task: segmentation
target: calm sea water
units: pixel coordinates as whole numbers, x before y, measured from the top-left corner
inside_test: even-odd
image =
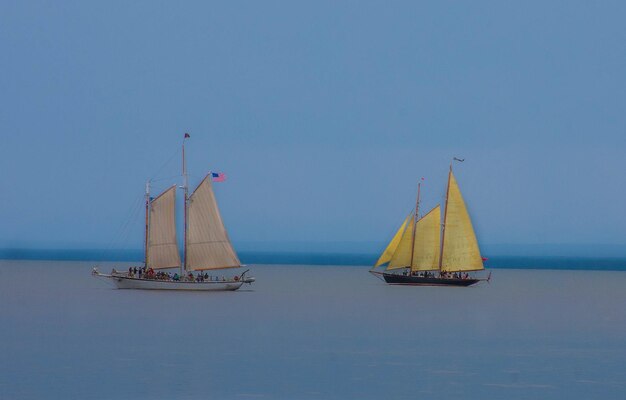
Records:
[[[566,256],[539,256],[530,254],[511,256],[500,255],[490,256],[486,264],[487,268],[541,269],[580,270],[607,270],[626,271],[626,257],[610,256],[581,257],[572,255]],[[361,266],[374,264],[381,253],[370,254],[358,253],[306,252],[239,251],[238,253],[243,263],[248,264],[325,265],[335,266],[340,265]],[[85,261],[98,260],[125,261],[142,260],[144,255],[142,250],[132,250],[54,249],[0,248],[0,259],[11,260],[59,260]],[[611,253],[598,251],[597,254]]]
[[[90,275],[90,262],[0,261],[0,399],[341,399],[490,398],[523,399],[622,399],[626,397],[626,272],[494,269],[491,283],[470,288],[388,287],[366,272],[368,267],[263,265],[251,267],[257,283],[235,293],[181,293],[117,290]],[[107,272],[114,265],[104,263],[100,269]]]

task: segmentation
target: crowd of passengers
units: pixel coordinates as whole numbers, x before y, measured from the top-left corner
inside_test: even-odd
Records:
[[[459,272],[454,273],[448,272],[442,272],[436,273],[428,271],[421,272],[417,271],[412,272],[405,270],[404,275],[410,274],[412,276],[429,278],[433,278],[456,279],[469,279],[469,275],[467,272],[463,273]]]
[[[216,281],[226,281],[225,277],[209,276],[208,273],[199,273],[195,276],[191,271],[186,275],[182,276],[177,273],[173,274],[169,272],[156,271],[156,273],[153,268],[139,267],[129,267],[128,272],[128,277],[143,279],[150,279],[168,281],[182,281],[193,282]]]

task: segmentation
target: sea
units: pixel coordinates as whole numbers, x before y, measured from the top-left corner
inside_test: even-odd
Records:
[[[126,261],[0,260],[0,399],[473,399],[626,399],[626,273],[619,261],[581,259],[576,261],[527,259],[490,268],[492,281],[467,288],[389,286],[368,273],[369,265],[314,265],[303,263],[272,264],[261,257],[247,266],[258,281],[235,292],[208,293],[120,290],[90,274],[95,265],[104,272],[134,265]]]

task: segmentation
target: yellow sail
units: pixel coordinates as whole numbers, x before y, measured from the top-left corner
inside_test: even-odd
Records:
[[[470,217],[456,180],[451,169],[449,175],[447,200],[444,227],[441,267],[441,271],[469,271],[482,270],[484,268],[477,241]]]
[[[177,267],[181,265],[180,255],[176,238],[175,209],[175,204],[176,186],[172,186],[150,202],[150,210],[147,253],[147,266],[156,269],[161,269]]]
[[[435,270],[439,268],[440,245],[441,227],[441,215],[440,206],[438,205],[416,222],[413,256],[413,261],[411,265],[412,271],[420,271]]]
[[[409,267],[411,264],[411,257],[413,237],[414,216],[411,217],[401,237],[386,269],[389,270]]]
[[[384,264],[389,262],[392,258],[392,257],[395,252],[402,237],[402,235],[406,228],[408,222],[411,216],[408,216],[405,220],[392,239],[374,266],[377,267]]]

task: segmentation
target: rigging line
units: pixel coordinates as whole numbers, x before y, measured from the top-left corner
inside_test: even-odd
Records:
[[[152,177],[154,177],[158,176],[161,172],[167,165],[171,163],[174,158],[179,155],[179,151],[177,148],[177,150],[173,152],[172,156],[164,163],[162,164],[156,172],[157,173],[152,174]]]
[[[139,218],[140,213],[141,215],[141,206],[142,200],[139,200],[139,201],[127,223],[124,231],[122,232],[120,240],[127,243],[127,240],[129,236],[132,231],[132,226],[134,226],[134,224]]]
[[[119,235],[125,228],[126,224],[128,223],[128,219],[132,216],[134,209],[136,206],[137,199],[135,198],[133,202],[129,208],[124,214],[125,216],[117,228],[114,233],[114,235],[109,241],[105,249],[109,251]]]
[[[200,179],[204,179],[207,175],[213,172],[214,171],[209,171],[203,175],[189,174],[188,172],[188,176],[194,178]]]
[[[172,184],[164,185],[158,184],[160,185],[152,185],[151,188],[151,201],[157,198],[158,197],[173,186]]]
[[[171,180],[175,178],[179,178],[181,176],[179,175],[174,175],[176,176],[172,176],[160,178],[151,179],[150,182],[152,183],[159,182],[167,180]]]
[[[126,217],[116,230],[112,238],[110,239],[105,247],[101,249],[99,256],[100,259],[104,261],[111,261],[106,259],[112,255],[108,254],[113,250],[113,246],[119,242],[120,235],[126,230],[130,224],[129,222],[136,217],[136,209],[140,206],[136,203],[141,202],[141,197],[137,197],[134,201],[129,208],[126,213],[125,212]]]
[[[109,242],[106,249],[107,251],[111,250],[113,246],[121,242],[121,237],[126,236],[130,226],[132,222],[134,222],[137,216],[138,211],[142,202],[143,202],[142,196],[137,196],[134,200],[130,208],[125,214],[126,216],[123,221],[115,232],[114,236]]]

